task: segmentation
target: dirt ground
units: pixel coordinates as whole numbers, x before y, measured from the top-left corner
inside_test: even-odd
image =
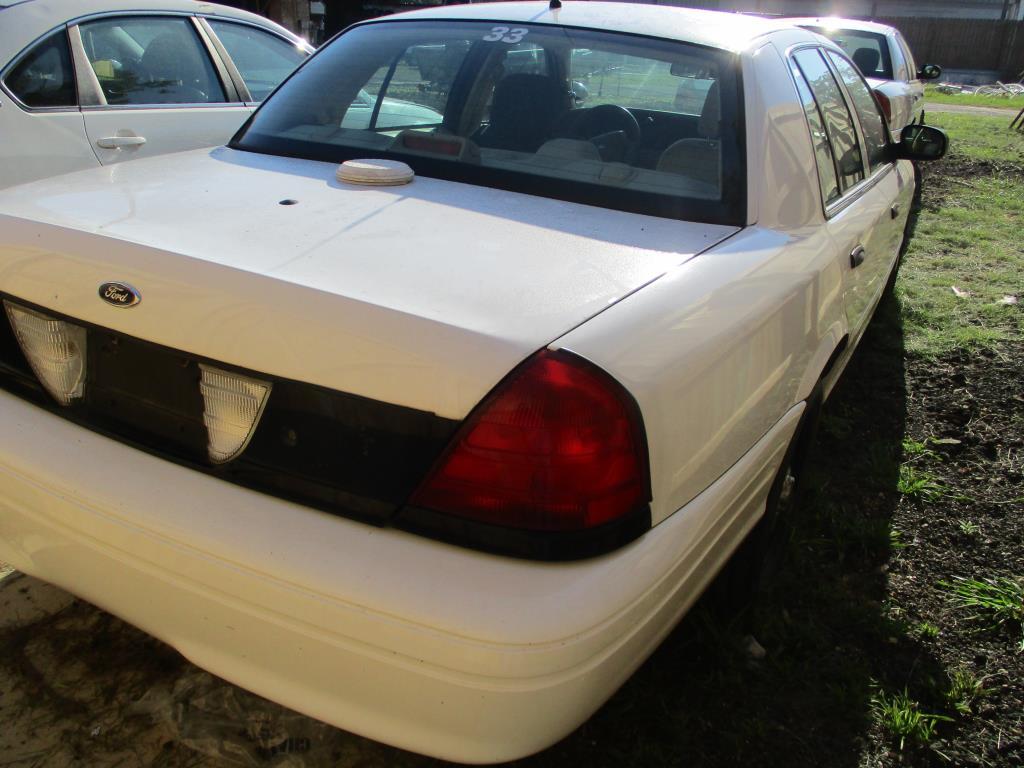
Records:
[[[1024,765],[1024,653],[1019,651],[1022,628],[1011,622],[995,628],[954,605],[947,585],[958,579],[1024,575],[1024,345],[1017,343],[924,359],[904,352],[899,305],[888,297],[826,408],[811,473],[811,488],[794,521],[790,555],[770,592],[747,615],[724,612],[706,597],[619,693],[586,724],[554,748],[519,764],[530,768],[651,766],[774,767],[976,766],[1014,768]],[[0,767],[261,766],[369,768],[373,766],[431,766],[439,763],[359,738],[267,702],[197,669],[170,648],[98,609],[38,580],[8,570],[0,581]],[[899,744],[877,716],[878,696],[903,692],[940,721],[930,742]],[[925,187],[924,206],[937,206],[956,186],[934,176]],[[1017,173],[1020,169],[982,164],[948,166],[958,176]],[[930,483],[914,494],[897,490],[911,470]],[[957,679],[975,683],[954,700]],[[765,653],[750,654],[751,630]]]

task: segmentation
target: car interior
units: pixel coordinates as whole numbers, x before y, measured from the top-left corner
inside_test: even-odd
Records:
[[[375,120],[362,129],[378,136],[352,136],[343,123],[333,140],[416,154],[430,154],[499,167],[541,166],[564,177],[614,184],[638,184],[660,190],[684,177],[692,195],[718,198],[722,183],[721,98],[717,72],[707,61],[682,59],[675,62],[610,51],[533,47],[491,48],[472,53],[461,47],[459,57],[449,57],[435,46],[412,46],[399,57],[397,65],[377,72],[363,83],[347,108],[366,110],[366,98],[381,102]],[[412,103],[423,109],[426,117],[401,124],[391,118],[398,103]],[[409,132],[433,134],[439,140],[410,139]]]
[[[95,21],[81,25],[82,42],[108,105],[142,104],[182,104],[224,102],[225,94],[212,66],[184,19],[145,19],[133,18]]]

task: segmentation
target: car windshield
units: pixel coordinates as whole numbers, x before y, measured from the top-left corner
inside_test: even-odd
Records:
[[[356,158],[381,157],[406,161],[418,174],[653,215],[714,223],[743,224],[745,198],[737,55],[679,42],[547,25],[487,23],[390,21],[368,23],[349,30],[311,58],[254,116],[231,144],[237,149],[336,162]]]
[[[828,37],[841,47],[857,66],[865,77],[878,79],[889,80],[893,79],[893,70],[887,40],[884,34],[860,30],[829,28],[825,27],[807,27],[808,29]]]

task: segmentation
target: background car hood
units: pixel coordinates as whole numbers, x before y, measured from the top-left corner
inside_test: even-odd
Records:
[[[333,164],[268,156],[219,148],[115,165],[13,188],[0,193],[0,291],[98,325],[231,364],[459,418],[519,361],[620,299],[736,231],[731,227],[667,220],[421,177],[402,187],[363,187],[337,182]],[[144,301],[131,311],[108,306],[96,296],[97,286],[106,281],[127,281],[141,292]]]

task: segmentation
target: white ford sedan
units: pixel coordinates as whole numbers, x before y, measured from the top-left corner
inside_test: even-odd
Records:
[[[307,43],[265,18],[233,8],[190,0],[0,0],[0,186],[4,187],[49,176],[138,158],[226,143],[254,109],[312,50]]]
[[[71,590],[173,645],[199,666],[314,717],[411,750],[470,763],[508,760],[545,748],[585,721],[652,652],[760,520],[772,520],[800,463],[802,438],[855,348],[896,265],[914,184],[910,161],[942,155],[945,136],[917,125],[894,147],[868,86],[840,48],[807,31],[761,19],[658,6],[529,2],[438,8],[357,24],[313,56],[258,110],[229,146],[81,172],[0,192],[0,560]],[[403,105],[410,125],[379,119],[387,99]]]

